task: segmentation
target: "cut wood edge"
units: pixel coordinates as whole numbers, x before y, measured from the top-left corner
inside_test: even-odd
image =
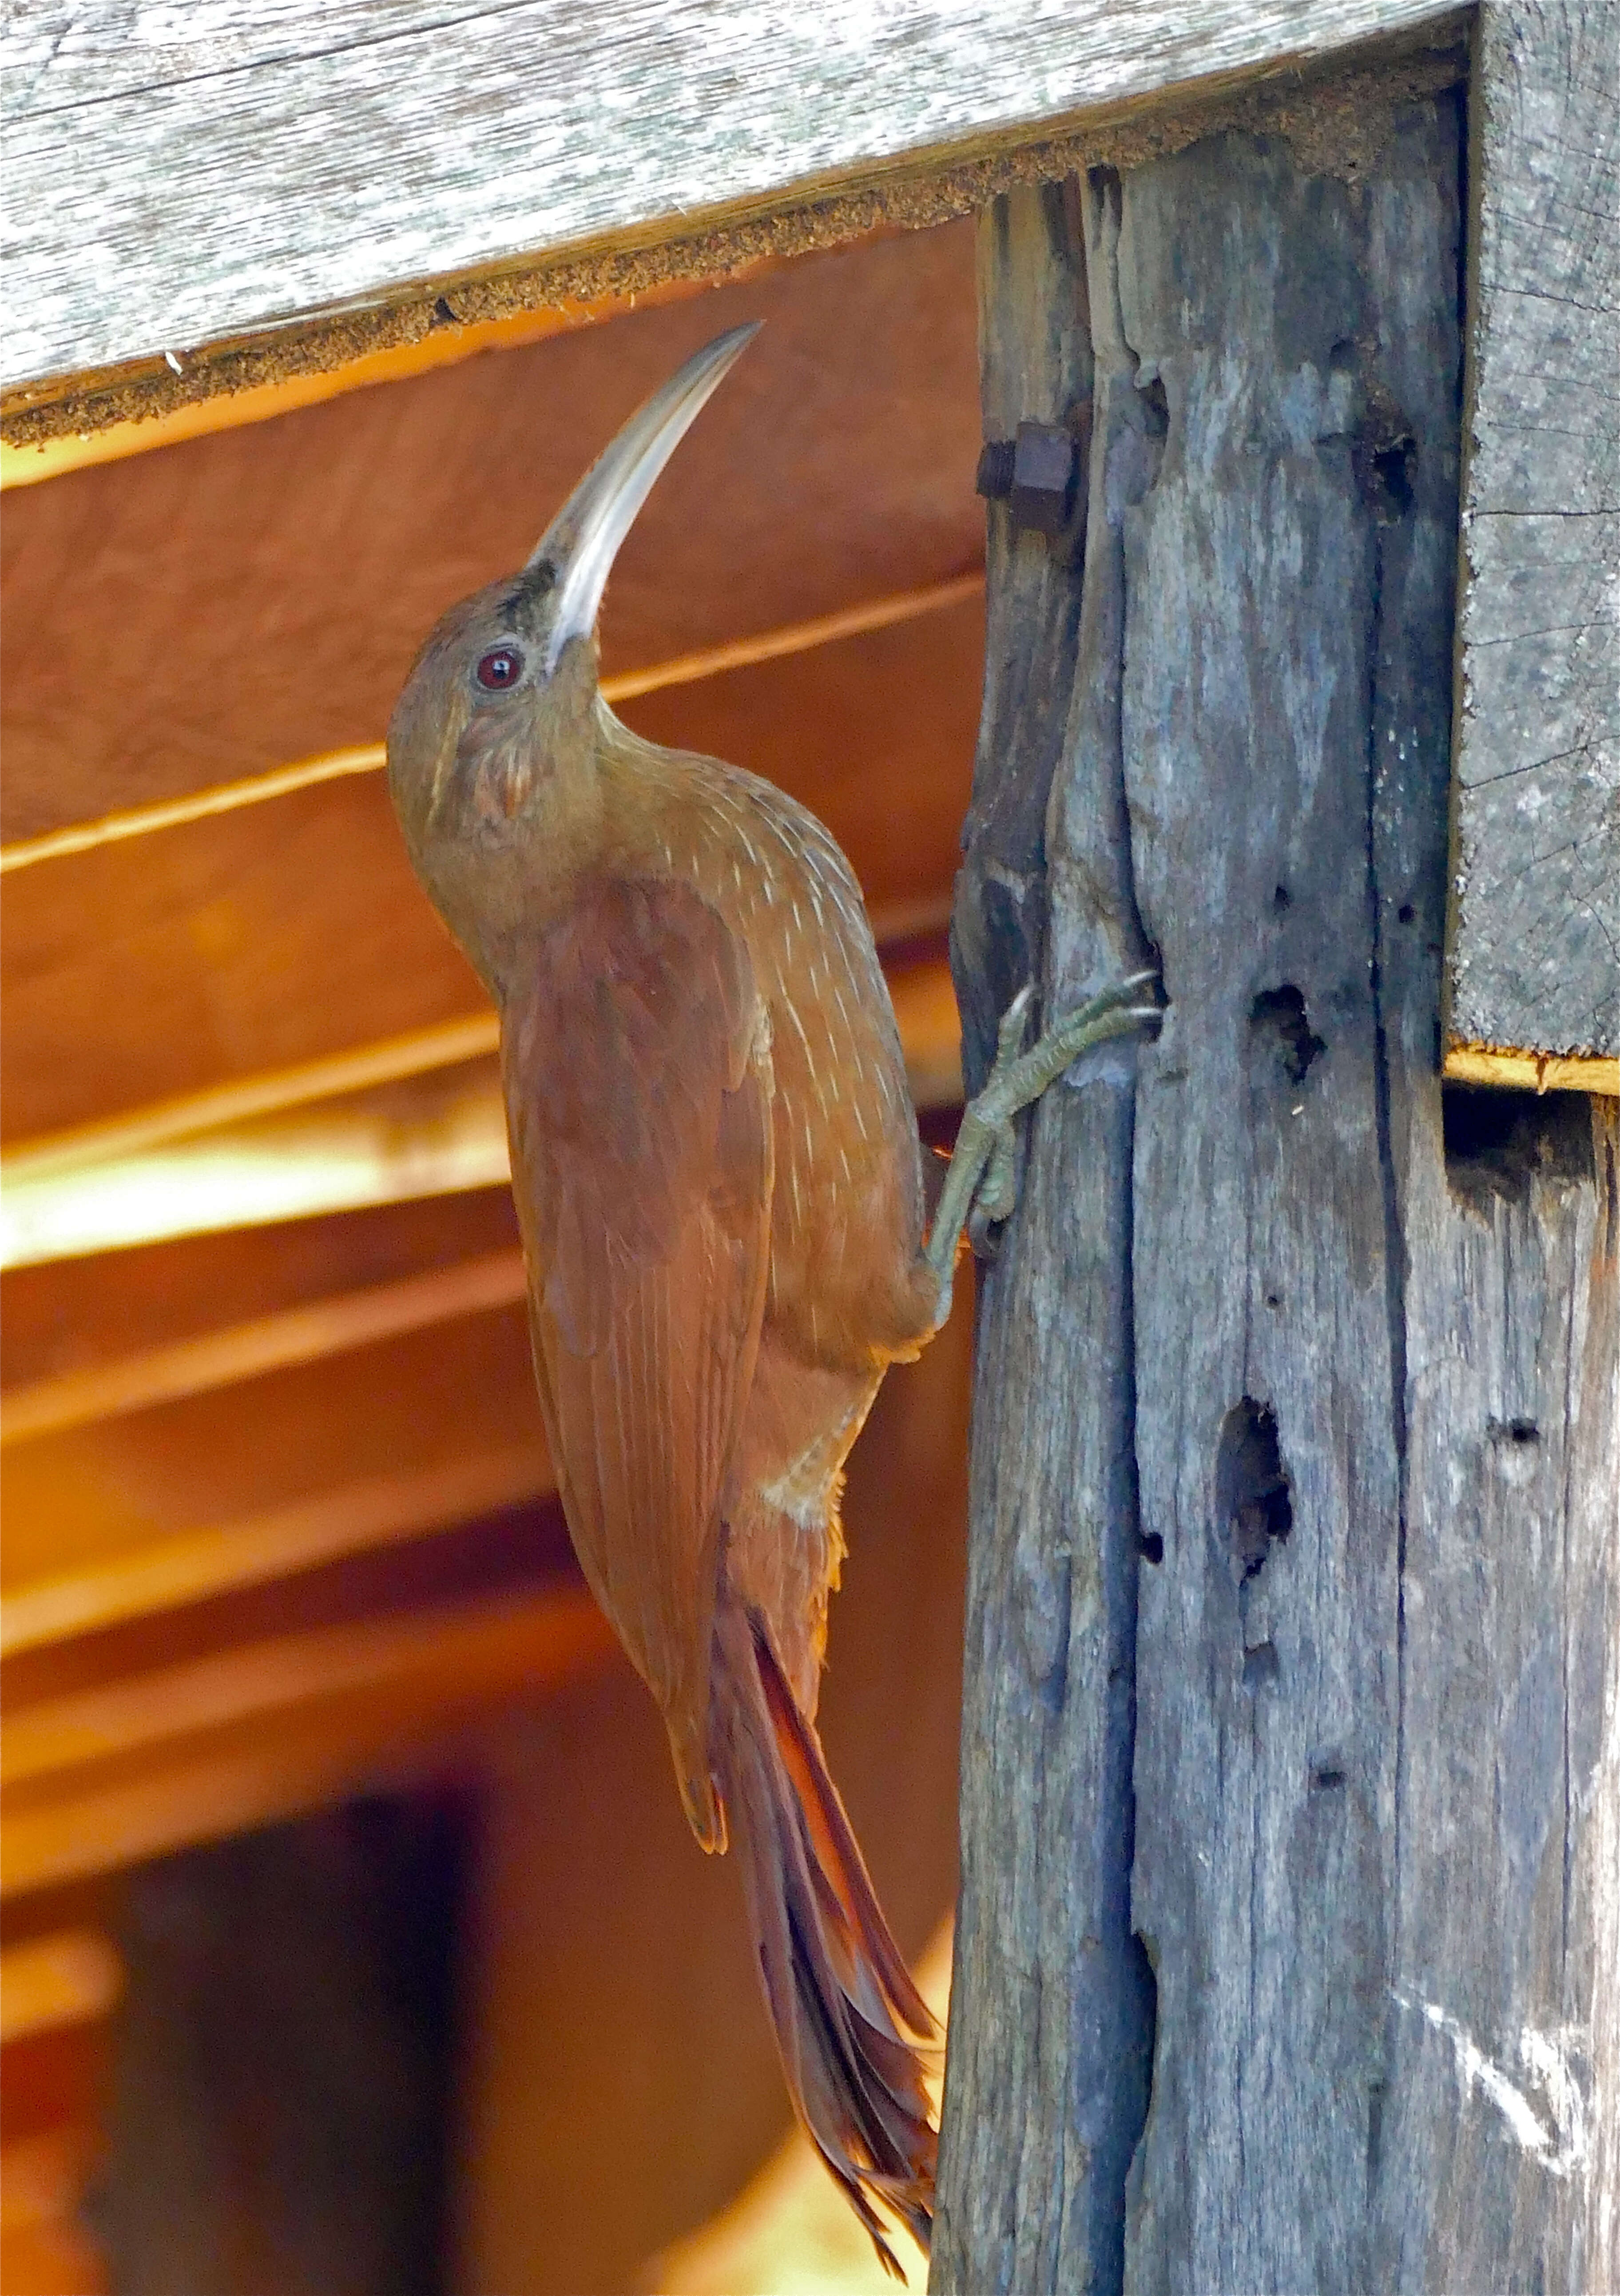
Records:
[[[525,1294],[522,1252],[512,1249],[387,1283],[330,1296],[241,1323],[76,1368],[0,1392],[0,1444],[17,1442],[171,1401],[514,1303]]]
[[[275,418],[372,385],[408,380],[490,351],[522,347],[560,333],[576,332],[622,313],[689,299],[711,283],[692,275],[657,283],[633,298],[608,293],[593,299],[569,298],[462,324],[436,324],[416,339],[231,392],[220,392],[93,430],[67,432],[25,446],[0,439],[0,492],[38,483],[80,470]],[[757,257],[738,266],[732,278],[752,277],[778,267],[773,258]]]
[[[305,1500],[232,1522],[181,1532],[50,1578],[24,1582],[0,1602],[0,1658],[12,1656],[218,1595],[468,1521],[503,1507],[546,1497],[555,1490],[554,1474],[544,1451],[527,1444],[410,1475],[374,1478],[336,1487]]]
[[[1447,1081],[1536,1092],[1569,1091],[1608,1096],[1620,1095],[1620,1058],[1570,1056],[1474,1045],[1450,1046],[1444,1057],[1442,1073]]]
[[[249,1716],[220,1726],[233,1742],[224,1750],[152,1735],[149,1765],[120,1750],[117,1759],[132,1774],[95,1781],[94,1762],[68,1767],[13,1794],[17,1806],[0,1819],[0,1891],[8,1896],[107,1873],[151,1857],[294,1816],[352,1793],[417,1776],[442,1755],[446,1735],[479,1708],[512,1696],[549,1696],[611,1660],[616,1647],[608,1624],[586,1595],[552,1590],[521,1600],[469,1603],[358,1629],[327,1630],[333,1664],[322,1683],[311,1651],[291,1648],[321,1637],[288,1638],[293,1704],[243,1707]],[[269,1688],[264,1650],[246,1654]]]
[[[337,779],[378,772],[387,766],[386,746],[379,742],[340,750],[176,798],[124,810],[0,847],[0,873],[86,853],[110,843],[178,827],[286,796]],[[671,659],[666,662],[601,679],[601,693],[610,704],[765,663],[891,627],[965,603],[984,591],[984,572],[979,570]]]
[[[63,2027],[97,2022],[108,2014],[119,1997],[123,1980],[122,1964],[110,1940],[98,1931],[76,1929],[39,1937],[0,1952],[0,2046]]]

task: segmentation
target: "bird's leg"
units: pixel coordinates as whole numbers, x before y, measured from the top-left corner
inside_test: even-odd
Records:
[[[1088,1003],[1069,1012],[1026,1051],[1024,1042],[1033,988],[1028,984],[1016,996],[1001,1021],[995,1060],[987,1083],[964,1109],[952,1159],[924,1253],[940,1283],[939,1321],[949,1312],[953,1270],[962,1230],[970,1216],[991,1223],[1007,1218],[1016,1204],[1018,1177],[1013,1122],[1018,1114],[1043,1095],[1083,1050],[1160,1018],[1160,1006],[1135,1000],[1157,974],[1150,970],[1131,975]]]

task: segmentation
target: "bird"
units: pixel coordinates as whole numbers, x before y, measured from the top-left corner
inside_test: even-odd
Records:
[[[699,350],[624,426],[558,512],[524,566],[449,609],[425,641],[394,708],[387,739],[389,790],[413,869],[496,1005],[513,1191],[524,1249],[535,1378],[562,1505],[584,1575],[661,1713],[686,1819],[705,1850],[736,1847],[764,1997],[798,2119],[894,2274],[893,2222],[929,2246],[937,2140],[925,2082],[938,2034],[887,1924],[814,1726],[829,1608],[845,1549],[839,1507],[846,1461],[889,1364],[913,1358],[945,1320],[965,1222],[1006,1218],[1016,1193],[1013,1119],[1088,1045],[1156,1017],[1138,973],[1069,1014],[1026,1049],[1033,988],[1008,1008],[990,1080],[969,1108],[929,1225],[922,1153],[897,1029],[858,884],[833,837],[808,809],[758,775],[642,740],[613,716],[600,691],[595,625],[614,558],[669,455],[757,331],[734,327]]]

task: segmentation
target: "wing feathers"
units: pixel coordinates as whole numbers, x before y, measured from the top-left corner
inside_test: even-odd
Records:
[[[515,1186],[528,1253],[536,1370],[569,1526],[588,1578],[667,1716],[687,1800],[700,1833],[715,1829],[707,1755],[708,1677],[720,1537],[719,1510],[756,1357],[767,1272],[773,1175],[769,1033],[745,947],[694,892],[669,883],[633,881],[596,884],[536,947],[530,995],[508,1002],[502,1046]]]

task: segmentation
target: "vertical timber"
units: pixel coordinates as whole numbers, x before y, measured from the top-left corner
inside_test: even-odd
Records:
[[[1021,1215],[982,1286],[979,1310],[964,1691],[963,1881],[956,1941],[941,2191],[931,2286],[953,2292],[1117,2289],[1122,2267],[1124,2177],[1145,2102],[1150,2022],[1145,1973],[1129,1929],[1131,1711],[1135,1578],[1128,1238],[1134,1046],[1109,1047],[1085,1072],[1092,1089],[1050,1095],[1032,1124]],[[987,692],[953,933],[970,1090],[984,1078],[998,1013],[1022,982],[1060,962],[1065,979],[1112,977],[1118,956],[1102,934],[1088,959],[1083,930],[1046,949],[1048,807],[1057,773],[1092,775],[1098,913],[1129,908],[1117,760],[1105,739],[1078,768],[1070,760],[1081,658],[1096,643],[1082,608],[1081,554],[1096,551],[1097,494],[1082,472],[1063,533],[1016,532],[1006,507],[989,511]],[[987,438],[1009,441],[1021,421],[1068,427],[1080,446],[1091,432],[1093,376],[1080,203],[1072,187],[1044,186],[998,200],[980,224],[981,364]]]
[[[1153,949],[1169,1003],[1158,1042],[1097,1054],[1034,1112],[1021,1201],[983,1292],[978,1346],[962,1792],[963,1878],[934,2279],[949,2295],[1491,2290],[1592,2296],[1618,2284],[1614,2092],[1620,2082],[1620,1573],[1616,1553],[1616,1128],[1603,1102],[1474,1094],[1439,1083],[1460,445],[1462,104],[1453,93],[1370,108],[1352,142],[1226,133],[1129,171],[999,203],[983,235],[986,435],[1074,407],[1006,401],[1013,340],[1052,340],[1035,285],[1088,314],[1090,410],[1084,578],[1065,617],[1020,619],[1018,584],[1049,613],[1075,538],[1011,537],[992,508],[987,702],[955,931],[973,1080],[991,1008],[1033,970],[1050,1013]],[[1014,259],[1044,229],[1045,269]]]

